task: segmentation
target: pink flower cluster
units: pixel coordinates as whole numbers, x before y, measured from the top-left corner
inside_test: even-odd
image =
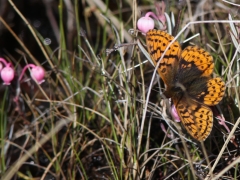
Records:
[[[5,85],[10,85],[12,81],[14,78],[15,73],[14,68],[13,68],[11,63],[8,63],[5,59],[0,57],[0,74],[3,81]],[[23,69],[21,74],[19,78],[19,82],[21,80],[26,70],[27,69],[29,68],[31,73],[31,77],[37,82],[40,84],[43,82],[44,82],[44,78],[45,72],[43,68],[39,66],[37,66],[33,64],[27,64]],[[5,64],[5,68],[4,66]]]

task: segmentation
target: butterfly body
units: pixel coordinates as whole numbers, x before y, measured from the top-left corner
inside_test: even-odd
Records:
[[[181,49],[180,45],[177,41],[173,42],[169,49],[166,52],[165,56],[161,57],[166,48],[174,38],[170,35],[160,30],[151,30],[146,34],[146,39],[148,50],[155,65],[157,65],[159,60],[162,58],[159,64],[158,73],[166,85],[166,90],[164,93],[166,97],[171,98],[177,110],[179,116],[185,128],[191,136],[200,141],[204,141],[211,132],[213,124],[213,115],[211,110],[208,106],[217,105],[224,95],[225,85],[223,81],[219,78],[212,78],[213,69],[214,65],[212,56],[203,49],[196,46],[189,46],[183,50]]]

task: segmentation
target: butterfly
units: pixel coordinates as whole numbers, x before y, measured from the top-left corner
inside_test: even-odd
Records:
[[[183,125],[189,134],[195,139],[199,141],[203,141],[210,135],[213,125],[213,113],[210,107],[218,104],[223,98],[225,90],[225,84],[220,77],[212,78],[212,75],[214,66],[213,57],[205,50],[196,46],[189,46],[182,50],[178,41],[173,42],[160,62],[157,70],[166,87],[166,91],[164,93],[166,97],[171,98]],[[166,48],[174,38],[173,36],[163,31],[154,29],[147,32],[146,37],[146,43],[148,51],[155,65],[156,66]]]

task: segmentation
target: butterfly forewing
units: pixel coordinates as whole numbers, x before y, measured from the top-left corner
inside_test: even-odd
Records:
[[[183,59],[183,62],[181,64],[180,69],[193,68],[193,69],[196,68],[201,72],[201,76],[209,76],[212,74],[214,66],[213,59],[211,55],[206,51],[203,49],[196,46],[188,46],[182,51],[181,58],[181,62]]]
[[[179,42],[175,41],[166,52],[165,56],[164,57],[161,61],[158,70],[158,72],[160,76],[163,80],[166,85],[168,85],[173,82],[173,79],[176,74],[178,67],[178,63],[180,56],[181,52],[181,48]],[[166,48],[171,42],[174,38],[174,37],[170,35],[163,31],[157,30],[150,30],[146,35],[146,42],[148,50],[153,61],[156,66],[158,62],[161,58]]]

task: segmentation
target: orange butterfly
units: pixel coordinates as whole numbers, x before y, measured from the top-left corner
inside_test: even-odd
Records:
[[[213,126],[213,115],[212,110],[207,106],[213,106],[218,104],[223,97],[225,90],[225,83],[218,77],[213,79],[211,76],[213,72],[214,64],[212,56],[203,49],[196,46],[189,46],[183,50],[181,48],[179,42],[175,41],[169,48],[160,63],[158,69],[158,73],[166,85],[166,89],[165,93],[166,97],[171,98],[176,108],[182,123],[189,134],[198,141],[204,141],[209,135]],[[174,38],[174,37],[160,30],[150,30],[146,35],[146,40],[148,51],[155,65],[157,64],[166,48]]]

